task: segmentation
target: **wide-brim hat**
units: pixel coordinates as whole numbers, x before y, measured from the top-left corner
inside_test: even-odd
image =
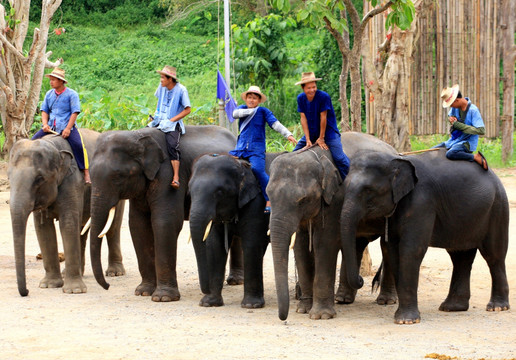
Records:
[[[249,89],[241,94],[241,98],[245,101],[247,96],[247,94],[252,93],[256,94],[260,96],[260,102],[258,103],[262,103],[266,101],[267,100],[267,96],[261,92],[259,87],[257,86],[250,86]]]
[[[177,81],[179,80],[177,76],[177,72],[176,68],[171,66],[165,65],[163,69],[161,70],[157,70],[157,73],[168,76],[173,78]]]
[[[322,80],[322,78],[316,78],[314,72],[303,72],[302,75],[302,77],[300,81],[295,83],[295,85],[300,85],[308,83]]]
[[[49,78],[52,77],[62,80],[65,83],[67,83],[67,81],[65,77],[65,70],[64,70],[60,68],[54,68],[52,72],[49,74],[44,75]]]
[[[444,88],[441,93],[442,104],[443,108],[448,108],[454,102],[457,97],[459,90],[459,86],[460,85],[456,84],[451,87],[452,88],[446,87]]]

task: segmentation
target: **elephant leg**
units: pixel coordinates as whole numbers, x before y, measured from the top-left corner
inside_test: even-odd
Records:
[[[470,288],[470,278],[473,261],[476,255],[477,249],[473,249],[465,251],[448,251],[453,264],[453,271],[448,296],[440,306],[439,310],[448,312],[453,311],[467,311],[469,307],[469,300],[471,295]]]
[[[380,283],[380,293],[377,298],[376,301],[378,305],[391,305],[396,303],[398,299],[395,284],[393,271],[393,267],[389,258],[385,241],[384,236],[382,236],[380,242],[383,260],[383,266]]]
[[[313,285],[315,269],[313,252],[309,252],[309,239],[307,230],[299,228],[296,234],[296,239],[294,247],[294,255],[299,278],[299,286],[301,290],[301,295],[298,302],[296,312],[301,313],[308,313],[312,307],[313,297]]]
[[[121,226],[124,210],[125,205],[125,201],[123,200],[119,202],[116,208],[115,218],[110,230],[106,234],[109,252],[108,259],[108,266],[105,272],[106,276],[122,276],[126,274],[125,268],[124,268],[122,260],[123,260],[122,255],[120,243],[120,238]]]
[[[36,233],[43,259],[45,274],[44,278],[40,281],[39,288],[57,288],[62,287],[64,283],[63,278],[60,272],[60,266],[58,256],[57,238],[53,218],[48,218],[43,215],[41,211],[33,212],[33,217]]]
[[[324,229],[316,229],[313,237],[315,260],[315,275],[313,285],[313,305],[309,314],[310,318],[315,320],[324,319],[330,319],[336,317],[335,304],[335,286],[336,268],[338,253],[341,247],[339,232],[340,229],[338,221],[331,222],[329,220]]]
[[[335,298],[336,302],[340,304],[350,304],[354,302],[356,296],[357,290],[352,288],[348,285],[347,278],[347,274],[345,266],[342,259],[341,269],[340,273],[339,286]],[[363,253],[369,242],[367,238],[356,238],[357,264],[361,264]]]
[[[480,248],[480,252],[486,261],[490,270],[492,281],[491,296],[486,308],[487,311],[504,311],[510,309],[509,298],[509,287],[506,274],[505,259],[508,245],[507,244],[508,235],[506,232],[507,226],[506,228],[500,230],[506,234],[496,234],[497,236],[491,236],[492,240],[485,242],[489,244]],[[498,239],[506,239],[504,244]]]
[[[139,271],[142,278],[141,283],[135,288],[135,295],[140,296],[150,296],[156,288],[156,275],[154,257],[154,235],[153,230],[149,216],[137,209],[130,203],[129,222],[129,226],[134,248],[137,258]]]
[[[224,241],[224,224],[218,224],[213,226],[206,240],[206,249],[208,266],[209,286],[209,293],[204,295],[199,304],[200,306],[209,307],[218,307],[224,305],[222,294],[221,295],[224,281],[225,271],[228,254],[226,253]],[[233,234],[228,234],[229,239],[234,240]]]
[[[244,283],[244,267],[243,252],[241,240],[238,236],[237,238],[234,238],[230,249],[230,265],[229,274],[226,280],[228,285],[240,285]]]

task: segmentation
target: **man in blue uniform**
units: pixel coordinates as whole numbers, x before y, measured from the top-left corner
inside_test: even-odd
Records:
[[[323,150],[330,150],[336,167],[344,181],[349,171],[350,162],[349,159],[343,151],[339,130],[337,126],[336,118],[331,99],[329,95],[325,92],[317,89],[317,82],[322,78],[316,78],[314,72],[304,72],[301,80],[294,85],[301,85],[303,92],[297,96],[298,110],[301,117],[301,124],[303,129],[304,135],[299,141],[294,150],[295,151],[305,147],[309,147],[316,142]]]

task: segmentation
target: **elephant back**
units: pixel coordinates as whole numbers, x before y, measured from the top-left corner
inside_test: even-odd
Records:
[[[348,157],[352,158],[354,154],[360,151],[375,151],[393,154],[397,154],[397,152],[392,146],[381,140],[371,135],[358,132],[353,132],[349,131],[351,132],[346,132],[341,135],[341,140],[344,151]]]

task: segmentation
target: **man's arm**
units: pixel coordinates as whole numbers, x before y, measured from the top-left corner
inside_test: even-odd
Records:
[[[307,119],[305,114],[301,112],[300,114],[301,116],[301,120],[300,120],[305,137],[306,141],[306,146],[304,147],[308,147],[312,146],[312,141],[311,143],[310,137]]]
[[[485,135],[485,127],[476,127],[468,125],[465,124],[458,121],[454,121],[456,122],[453,122],[453,128],[462,131],[463,133],[477,135]]]
[[[50,127],[48,124],[49,115],[45,111],[41,111],[42,124],[42,128],[44,132],[50,132],[48,131],[52,129]]]
[[[176,122],[182,119],[189,114],[190,114],[191,110],[191,107],[186,107],[185,109],[178,114],[172,118],[171,117],[170,121],[175,122]]]
[[[66,139],[67,138],[69,137],[71,130],[75,124],[78,114],[77,112],[76,112],[72,114],[69,120],[67,125],[63,131],[62,130],[61,136]]]
[[[316,142],[323,149],[328,151],[328,147],[325,142],[325,134],[327,123],[327,110],[320,112],[320,135]]]

